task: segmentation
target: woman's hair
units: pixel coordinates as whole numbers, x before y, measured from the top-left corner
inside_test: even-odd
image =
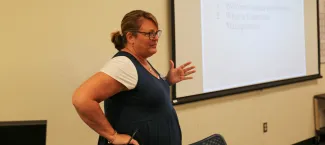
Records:
[[[111,39],[112,43],[114,43],[116,49],[120,51],[123,47],[124,49],[126,42],[127,44],[126,36],[127,32],[131,32],[132,34],[132,35],[136,36],[136,31],[138,31],[142,24],[142,21],[145,19],[151,20],[158,28],[158,24],[156,19],[151,13],[141,10],[134,10],[126,14],[122,20],[121,25],[121,31],[117,31],[112,33],[111,35]]]

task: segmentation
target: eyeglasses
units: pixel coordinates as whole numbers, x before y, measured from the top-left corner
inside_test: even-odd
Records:
[[[159,38],[162,32],[162,30],[158,30],[157,32],[147,32],[135,31],[142,34],[149,38],[151,40],[155,39],[157,36]]]

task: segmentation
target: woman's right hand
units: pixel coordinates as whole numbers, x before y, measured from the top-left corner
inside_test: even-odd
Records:
[[[112,144],[117,145],[127,145],[129,141],[131,138],[132,137],[126,134],[116,134],[116,137],[112,143]],[[139,145],[139,144],[136,140],[132,139],[129,144],[135,145]]]

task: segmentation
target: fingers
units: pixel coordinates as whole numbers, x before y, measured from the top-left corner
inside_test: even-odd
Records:
[[[185,68],[184,71],[185,73],[195,68],[195,66],[190,66],[192,67]]]
[[[117,134],[116,138],[113,142],[113,144],[117,144],[119,145],[126,144],[139,145],[139,143],[129,135],[125,134]]]
[[[189,71],[185,73],[184,72],[184,76],[187,76],[196,72],[196,70],[191,70],[193,71]]]
[[[180,76],[181,81],[184,80],[194,79],[192,78],[194,77],[187,76],[189,77],[185,76]]]
[[[181,82],[183,80],[187,80],[192,79],[194,78],[187,75],[190,75],[196,72],[195,67],[195,66],[186,67],[192,63],[192,62],[189,61],[189,62],[184,63],[184,64],[177,68],[178,73],[180,77]]]
[[[183,80],[186,80],[193,79],[193,77],[183,77],[182,81]]]
[[[136,140],[132,139],[130,142],[130,144],[136,145],[140,145],[139,144]]]
[[[192,63],[193,62],[186,62],[186,63],[180,66],[180,68],[184,69],[184,68]]]
[[[173,69],[174,67],[174,63],[171,59],[170,61],[170,69]]]
[[[183,69],[184,73],[184,76],[187,76],[196,72],[196,70],[192,70],[196,67],[194,66],[193,66]]]

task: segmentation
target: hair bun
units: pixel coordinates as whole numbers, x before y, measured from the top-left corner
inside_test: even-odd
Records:
[[[116,32],[112,32],[111,35],[112,39],[115,35],[121,35],[120,31],[114,31]]]
[[[120,31],[114,31],[116,32],[112,32],[111,35],[111,39],[112,43],[114,43],[116,49],[121,50],[123,48],[124,48],[123,36],[121,35]]]

